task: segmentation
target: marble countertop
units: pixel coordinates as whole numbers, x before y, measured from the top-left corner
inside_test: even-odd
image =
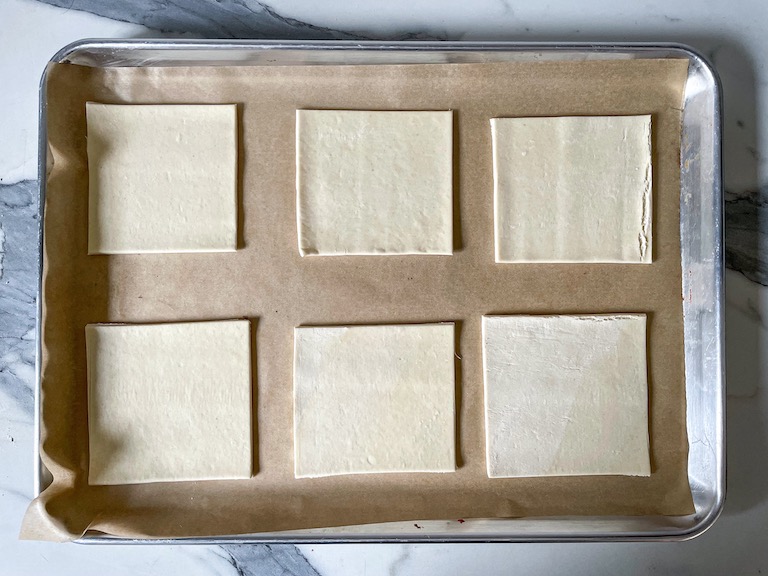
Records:
[[[470,3],[396,0],[372,8],[333,0],[319,4],[311,0],[193,0],[183,3],[166,0],[125,0],[113,3],[94,0],[5,0],[0,6],[0,74],[5,86],[0,92],[0,542],[1,574],[219,574],[226,575],[275,574],[420,574],[426,572],[468,574],[536,573],[568,570],[571,574],[658,573],[683,574],[760,573],[768,568],[765,534],[768,529],[768,198],[768,114],[763,110],[768,100],[768,5],[762,0],[703,0],[695,4],[681,0],[650,0],[640,3],[617,3],[610,0],[519,2],[512,0],[479,0]],[[722,78],[725,96],[726,276],[726,308],[728,495],[724,514],[708,532],[691,542],[642,544],[421,545],[83,546],[18,541],[17,536],[22,515],[32,496],[34,328],[37,251],[37,92],[40,75],[49,57],[68,42],[87,37],[154,37],[158,36],[329,39],[397,39],[619,41],[672,41],[690,44],[711,58]]]

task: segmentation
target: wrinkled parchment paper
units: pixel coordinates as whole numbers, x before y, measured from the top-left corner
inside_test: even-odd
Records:
[[[91,530],[128,537],[206,536],[421,519],[489,518],[534,515],[680,515],[693,511],[687,476],[679,210],[679,163],[681,104],[688,63],[681,60],[626,60],[618,61],[362,66],[92,68],[52,64],[47,85],[47,131],[53,166],[46,183],[42,363],[42,458],[54,481],[30,506],[21,531],[24,538],[71,539]],[[485,467],[480,318],[482,314],[643,312],[648,315],[650,414],[652,476],[488,479]],[[255,475],[249,480],[93,486],[87,485],[88,442],[84,326],[96,322],[160,322],[248,317],[254,324]],[[459,469],[455,473],[360,475],[298,480],[293,478],[292,413],[292,332],[296,325],[457,321]],[[653,114],[653,265],[494,264],[493,247],[492,165],[489,118],[508,116]],[[453,110],[455,115],[455,254],[451,256],[414,256],[302,258],[298,254],[295,205],[295,110],[299,108]],[[235,103],[239,104],[240,248],[236,253],[87,256],[87,214],[86,101],[113,103]]]

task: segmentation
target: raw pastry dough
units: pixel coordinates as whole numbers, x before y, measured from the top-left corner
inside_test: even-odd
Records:
[[[295,474],[297,478],[363,473],[404,472],[447,472],[455,470],[455,395],[454,324],[331,327],[298,327],[295,331],[294,382],[294,416]]]
[[[452,112],[297,110],[297,177],[299,248],[301,255],[388,254],[451,254],[453,246],[452,155]]]
[[[87,117],[89,184],[89,254],[145,253],[150,252],[210,252],[235,250],[237,239],[237,134],[235,105],[108,105],[88,102],[86,106]]]
[[[646,476],[650,475],[646,357],[646,315],[608,315],[604,316],[515,316],[483,318],[483,355],[485,383],[486,443],[488,476],[493,477],[592,475],[625,475]]]
[[[494,173],[495,253],[497,262],[607,262],[650,263],[652,259],[651,236],[651,116],[523,118],[497,118],[491,120]]]
[[[248,321],[218,321],[211,322],[147,325],[87,325],[86,332],[88,388],[89,451],[90,455],[89,484],[120,484],[169,481],[248,478],[252,472],[251,428],[251,393],[250,326]]]

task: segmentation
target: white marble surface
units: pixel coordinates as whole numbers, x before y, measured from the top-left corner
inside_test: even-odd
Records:
[[[768,97],[768,36],[762,32],[768,19],[768,5],[761,0],[702,0],[695,7],[683,0],[619,4],[608,0],[529,2],[489,0],[461,3],[394,1],[375,6],[334,0],[319,4],[312,0],[231,1],[193,0],[183,4],[166,0],[125,0],[119,4],[90,0],[45,0],[64,9],[28,0],[5,0],[0,7],[0,148],[0,470],[0,574],[92,574],[418,574],[427,573],[494,574],[568,571],[575,574],[654,573],[686,574],[757,573],[768,569],[768,549],[764,544],[768,518],[768,289],[744,276],[768,284],[768,165],[765,148],[768,138],[768,117],[763,110]],[[174,34],[213,36],[344,38],[362,37],[539,40],[663,40],[688,42],[711,56],[722,77],[725,90],[726,186],[728,193],[729,264],[745,273],[727,272],[728,448],[728,499],[724,515],[709,532],[690,543],[565,545],[419,545],[227,546],[124,546],[92,547],[17,541],[19,523],[32,494],[32,436],[36,243],[37,86],[46,60],[67,42],[84,37],[153,37],[162,34],[136,22]],[[103,13],[126,22],[93,16],[77,8]]]

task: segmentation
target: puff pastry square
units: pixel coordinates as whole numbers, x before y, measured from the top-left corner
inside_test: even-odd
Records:
[[[298,110],[297,115],[297,178],[299,250],[302,256],[313,255],[451,254],[453,249],[453,202],[452,198],[453,160],[452,113],[443,111],[372,111]]]
[[[496,118],[491,120],[493,148],[495,241],[496,262],[567,262],[650,263],[652,259],[651,208],[652,167],[651,152],[651,116],[637,116],[518,118]]]
[[[89,215],[88,254],[204,252],[235,251],[237,243],[237,115],[236,105],[111,105],[88,102],[86,106],[89,186]]]
[[[483,352],[485,395],[487,470],[490,477],[563,476],[574,475],[625,475],[646,476],[650,475],[646,349],[646,316],[638,315],[559,316],[492,316],[483,318]]]
[[[88,375],[89,483],[99,485],[172,481],[249,478],[252,472],[251,393],[251,352],[250,325],[248,321],[223,321],[146,325],[95,324],[86,326],[87,371]]]
[[[455,359],[454,324],[319,327],[300,327],[295,329],[294,382],[294,417],[295,473],[296,478],[369,473],[402,472],[447,472],[455,470]]]

